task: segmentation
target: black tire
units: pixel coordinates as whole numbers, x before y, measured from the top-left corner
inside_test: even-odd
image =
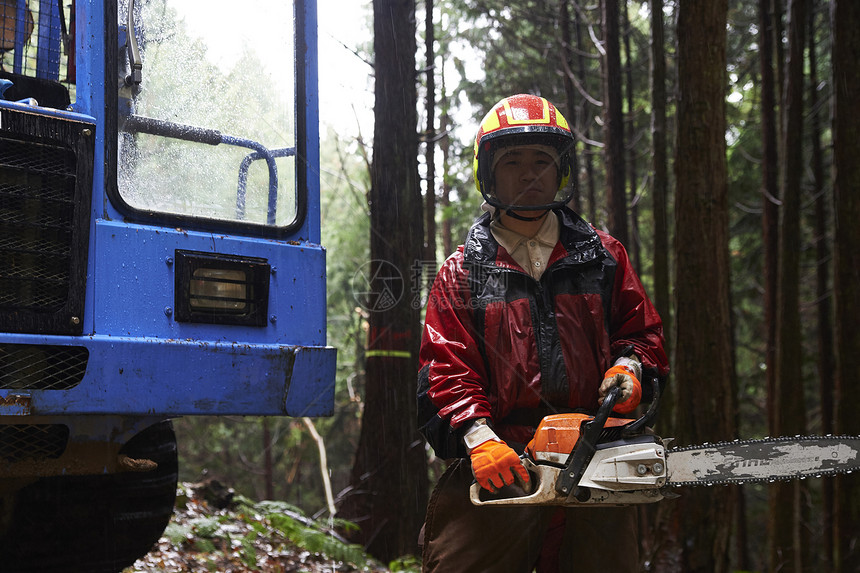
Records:
[[[131,565],[150,550],[162,534],[173,513],[178,475],[178,460],[175,434],[169,420],[148,427],[124,445],[121,451],[130,457],[149,459],[158,462],[158,468],[150,472],[87,476],[63,476],[44,478],[17,492],[10,526],[0,540],[0,573],[116,573]]]

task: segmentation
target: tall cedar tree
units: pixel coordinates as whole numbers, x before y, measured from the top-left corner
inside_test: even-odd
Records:
[[[578,108],[581,104],[583,98],[577,96],[574,81],[575,77],[572,68],[574,49],[571,30],[571,20],[569,6],[569,0],[560,0],[559,5],[559,22],[560,26],[559,33],[559,60],[562,71],[562,81],[566,98],[566,102],[564,114],[571,121],[576,121]],[[581,191],[578,181],[578,169],[576,148],[571,155],[574,164],[572,170],[574,177],[574,191],[570,205],[575,212],[582,213],[582,202]]]
[[[426,188],[425,201],[425,250],[424,259],[427,269],[436,269],[436,231],[435,154],[437,137],[435,127],[436,98],[435,87],[435,33],[433,17],[434,4],[433,0],[425,0],[425,43],[426,73],[426,96],[425,105],[426,117],[426,128],[424,136],[425,146]]]
[[[577,123],[582,133],[581,137],[584,142],[582,158],[585,174],[586,195],[588,199],[588,220],[596,225],[598,220],[597,215],[597,206],[594,159],[594,153],[590,148],[591,129],[589,119],[591,115],[590,103],[588,98],[582,96],[581,103],[578,107]],[[578,8],[574,13],[574,22],[576,41],[577,64],[579,83],[583,86],[582,90],[587,93],[590,84],[589,79],[591,74],[587,73],[587,61],[583,37],[586,25]]]
[[[625,94],[627,103],[625,154],[629,165],[629,180],[630,229],[629,233],[630,243],[628,247],[631,251],[631,255],[635,268],[640,272],[642,268],[641,243],[639,219],[639,207],[637,183],[637,156],[635,143],[637,138],[636,106],[635,104],[633,72],[633,59],[631,47],[631,37],[634,33],[629,20],[628,3],[624,2],[621,13],[623,26],[622,31],[624,47],[625,63],[624,67],[625,75]],[[625,180],[628,180],[628,173],[625,173]]]
[[[652,182],[654,229],[654,303],[663,321],[664,332],[671,333],[670,297],[669,280],[670,276],[669,263],[669,225],[667,211],[669,183],[668,171],[666,63],[662,0],[650,0],[651,16],[651,72],[650,76],[652,109],[651,113],[652,159],[653,178]]]
[[[676,274],[676,355],[672,387],[676,397],[677,434],[681,445],[728,439],[735,435],[735,380],[730,309],[725,105],[727,0],[680,0],[678,19],[678,68],[679,86],[677,154],[675,164],[676,184],[675,231]],[[685,493],[674,506],[678,557],[674,564],[686,573],[729,570],[729,543],[736,489],[726,488],[717,494],[702,487]]]
[[[802,369],[802,329],[800,317],[800,245],[802,241],[800,228],[801,190],[804,169],[803,152],[803,132],[804,52],[806,21],[804,0],[791,0],[788,21],[789,58],[787,62],[783,95],[783,166],[781,170],[781,196],[778,264],[776,369],[772,418],[776,435],[797,435],[806,432]],[[801,512],[801,481],[777,483],[770,487],[769,530],[769,548],[770,570],[803,572],[803,554],[800,534]]]
[[[834,116],[833,120],[834,146],[833,184],[835,197],[834,298],[836,322],[837,368],[837,431],[843,434],[860,435],[860,393],[858,389],[857,358],[860,354],[860,329],[857,324],[860,310],[860,227],[857,223],[860,218],[860,164],[857,160],[860,155],[860,68],[860,4],[855,0],[833,0],[833,70]],[[860,571],[860,475],[856,473],[837,478],[837,531],[838,554],[835,561],[842,573]]]
[[[653,301],[662,319],[667,339],[665,344],[667,353],[671,356],[671,345],[669,339],[671,327],[669,280],[669,224],[667,210],[669,181],[668,170],[666,65],[663,0],[650,0],[650,55],[651,121],[652,150],[651,157],[654,229],[653,270]],[[657,507],[645,506],[640,509],[641,539],[640,554],[643,560],[652,563],[655,570],[667,570],[663,560],[669,556],[662,553],[669,546],[665,541],[669,534],[667,530],[668,520],[664,517],[671,515],[671,505],[657,503]],[[658,432],[662,435],[675,435],[670,395],[664,392],[661,406]]]
[[[776,90],[774,74],[773,46],[774,34],[771,16],[771,0],[759,0],[759,31],[761,87],[762,177],[761,187],[762,199],[762,234],[764,257],[764,289],[763,298],[764,316],[765,364],[768,428],[771,435],[777,435],[775,415],[776,381],[776,333],[777,329],[776,308],[778,265],[779,194]]]
[[[628,235],[625,169],[624,160],[624,131],[622,101],[622,73],[620,57],[620,32],[618,0],[602,0],[602,14],[605,52],[603,72],[604,90],[604,107],[603,116],[604,120],[605,156],[607,179],[608,226],[610,233],[629,249],[632,247]]]
[[[424,449],[416,427],[416,368],[420,334],[418,304],[413,304],[418,292],[411,280],[415,264],[422,257],[423,229],[418,167],[415,0],[374,0],[375,108],[374,140],[370,190],[371,246],[370,291],[379,295],[370,306],[366,369],[365,411],[351,478],[352,493],[344,502],[340,514],[361,526],[356,539],[374,556],[385,561],[407,554],[414,554],[426,504],[428,482]]]
[[[777,281],[779,198],[777,123],[777,88],[774,75],[774,51],[773,46],[774,34],[771,13],[772,0],[759,0],[759,11],[760,31],[759,35],[761,78],[762,185],[762,226],[764,249],[764,311],[766,380],[768,407],[768,430],[772,435],[776,435],[773,401],[776,395],[775,387],[776,373],[775,359],[776,339],[776,303]]]
[[[833,400],[835,367],[833,352],[832,298],[830,289],[831,253],[829,242],[830,233],[829,206],[831,195],[825,191],[826,180],[821,128],[822,118],[828,118],[829,106],[819,105],[819,86],[816,29],[816,5],[813,1],[808,11],[809,72],[808,93],[808,108],[810,112],[810,140],[812,148],[811,154],[815,212],[816,286],[818,341],[818,365],[821,420],[821,433],[826,434],[834,433]],[[833,517],[833,480],[827,479],[821,482],[821,544],[824,549],[819,557],[824,571],[833,571],[834,530]]]

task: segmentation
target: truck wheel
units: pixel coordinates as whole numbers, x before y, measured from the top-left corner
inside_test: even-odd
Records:
[[[164,420],[139,433],[123,446],[121,452],[132,458],[153,460],[158,463],[157,469],[148,472],[85,476],[60,476],[43,478],[17,492],[10,525],[1,539],[0,573],[54,572],[113,573],[121,571],[149,551],[165,529],[173,512],[178,475],[176,438],[171,423]]]

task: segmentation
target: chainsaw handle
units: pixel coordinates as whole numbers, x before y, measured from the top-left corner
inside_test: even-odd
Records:
[[[484,489],[474,480],[470,487],[470,500],[474,506],[494,505],[545,504],[551,502],[554,498],[552,485],[555,481],[553,472],[559,472],[558,468],[536,465],[529,456],[524,455],[519,458],[529,474],[529,482],[525,483],[515,474],[515,483],[511,486],[504,487],[501,492],[491,493]]]
[[[642,417],[626,425],[623,430],[623,436],[630,436],[639,434],[646,426],[650,426],[656,417],[661,393],[658,376],[648,376],[652,390],[652,398],[649,407]],[[618,358],[623,357],[638,359],[635,353],[635,349],[634,345],[630,344],[623,349],[618,356]]]
[[[596,424],[600,426],[595,437],[599,437],[599,431],[604,427],[606,422],[611,415],[614,407],[621,393],[621,388],[617,386],[613,386],[609,391],[603,402],[592,420],[585,425],[589,428],[591,424]]]
[[[593,419],[585,423],[578,442],[569,456],[564,468],[557,481],[555,487],[557,493],[568,498],[576,495],[579,482],[585,469],[593,455],[606,422],[610,416],[620,393],[620,387],[614,386],[610,390]]]
[[[656,417],[661,396],[659,380],[656,376],[650,376],[653,394],[652,400],[646,412],[638,419],[624,426],[623,433],[626,436],[639,434],[646,426],[650,426]]]

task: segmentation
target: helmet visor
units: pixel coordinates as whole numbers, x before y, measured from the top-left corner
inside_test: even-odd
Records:
[[[557,208],[567,203],[572,197],[574,189],[570,182],[572,143],[570,139],[555,139],[526,137],[507,137],[487,144],[481,157],[482,179],[481,191],[487,203],[501,209],[519,211],[535,211]]]

